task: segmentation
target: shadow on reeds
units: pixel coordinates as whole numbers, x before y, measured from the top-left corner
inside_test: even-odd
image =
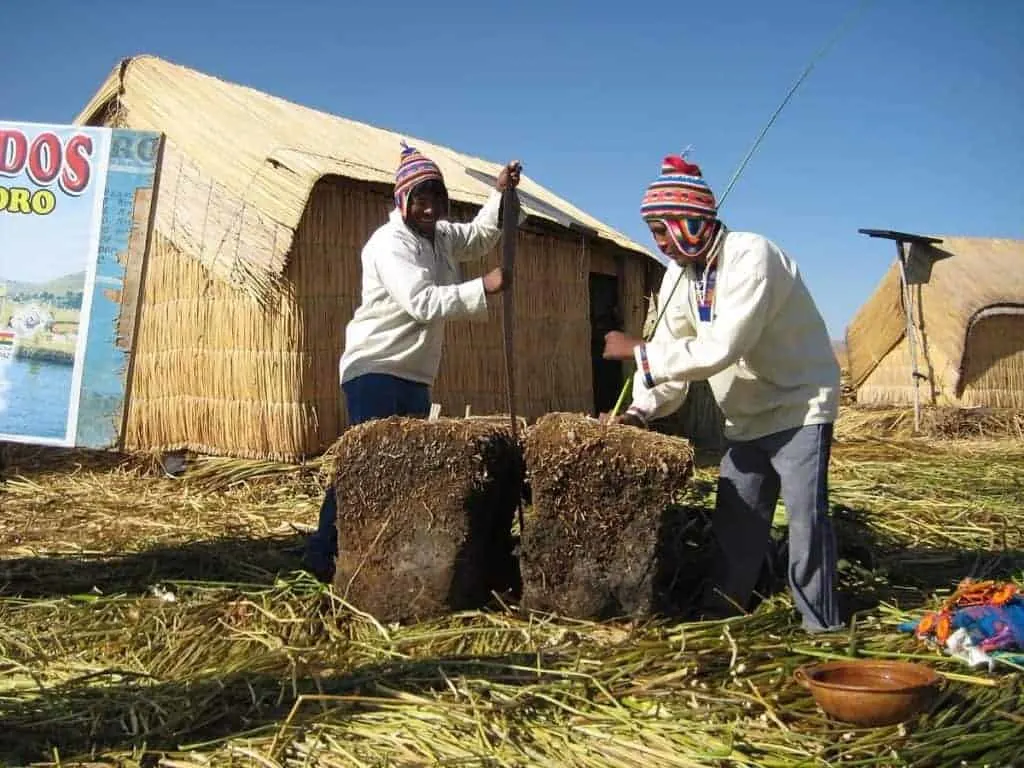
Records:
[[[99,677],[49,689],[39,698],[0,705],[0,759],[6,764],[21,764],[61,756],[61,764],[70,765],[77,756],[118,754],[143,749],[155,760],[160,753],[188,751],[199,746],[209,749],[221,741],[245,733],[248,737],[272,739],[285,722],[291,728],[300,727],[312,717],[341,721],[350,713],[402,705],[389,691],[427,695],[450,690],[451,680],[464,677],[492,684],[525,686],[540,683],[559,673],[540,670],[538,664],[553,664],[553,657],[541,661],[536,653],[472,657],[446,656],[364,666],[349,674],[320,677],[315,670],[294,670],[294,677],[283,667],[281,677],[243,670],[224,676],[157,682],[141,676],[107,686]],[[289,716],[301,696],[321,697],[303,702],[288,723]]]
[[[279,574],[301,569],[306,537],[297,534],[289,536],[251,538],[229,537],[164,546],[118,555],[76,554],[0,559],[0,596],[30,598],[56,597],[94,592],[101,594],[143,594],[161,582],[182,581],[271,584]]]
[[[674,505],[667,508],[661,516],[656,544],[652,610],[660,618],[679,621],[694,618],[699,610],[705,584],[714,552],[711,535],[712,508],[699,505]]]
[[[878,534],[869,524],[878,519],[877,513],[835,505],[831,508],[837,541],[840,608],[845,621],[849,621],[851,614],[872,612],[884,603],[906,611],[914,611],[926,606],[933,607],[935,593],[951,592],[964,578],[1004,580],[1016,578],[1024,571],[1024,550],[1005,547],[989,549],[925,546],[905,546],[894,538]],[[772,545],[769,551],[770,570],[763,570],[747,610],[752,611],[763,601],[778,593],[787,592],[788,553],[787,526],[781,525],[772,528]],[[700,575],[700,567],[693,569],[686,589],[693,589]],[[709,556],[715,556],[713,547],[702,552],[700,562],[710,568]]]
[[[113,451],[0,442],[0,481],[15,473],[30,477],[35,477],[52,473],[65,473],[70,469],[85,469],[97,472],[120,470],[130,470],[154,476],[164,475],[159,453],[153,452],[141,452],[130,454]]]
[[[879,535],[869,523],[879,515],[866,510],[834,506],[833,516],[838,544],[840,579],[840,589],[852,612],[875,609],[882,602],[907,610],[914,610],[931,603],[933,593],[954,589],[964,578],[1004,580],[1013,577],[1024,569],[1024,550],[1008,548],[981,549],[929,546],[905,546],[893,537]]]

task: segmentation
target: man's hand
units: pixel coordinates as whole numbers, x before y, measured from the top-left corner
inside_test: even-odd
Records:
[[[601,413],[599,416],[599,422],[604,423],[609,423],[625,425],[645,429],[647,425],[641,418],[634,414],[627,412],[622,414],[617,415],[614,419],[610,419],[608,413]]]
[[[635,338],[618,331],[611,331],[605,335],[605,346],[603,354],[604,359],[621,360],[628,360],[634,358],[634,349],[644,342],[640,339]]]
[[[632,426],[643,429],[646,429],[647,425],[641,418],[634,414],[627,412],[617,417],[617,421],[623,425]]]
[[[497,267],[484,275],[483,280],[484,290],[487,295],[493,295],[499,293],[507,287],[504,271],[501,267]]]
[[[502,192],[510,187],[514,188],[518,186],[520,179],[522,164],[518,161],[510,161],[502,170],[497,178],[496,189]]]

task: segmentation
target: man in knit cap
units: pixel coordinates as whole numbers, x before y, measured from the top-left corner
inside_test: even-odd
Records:
[[[494,247],[501,235],[499,220],[502,192],[519,184],[521,165],[511,161],[499,172],[493,192],[471,223],[447,222],[449,199],[443,176],[437,164],[403,142],[394,188],[395,209],[364,245],[361,256],[362,279],[361,301],[346,329],[345,346],[338,369],[351,425],[392,416],[426,417],[431,407],[430,391],[440,364],[446,321],[450,319],[485,319],[488,315],[487,297],[503,291],[508,280],[499,266],[482,277],[462,282],[458,264],[482,256]],[[327,490],[320,512],[318,529],[310,540],[307,552],[307,567],[324,582],[331,578],[337,551],[336,502],[333,488]]]
[[[680,408],[690,381],[707,380],[725,417],[727,449],[721,463],[712,531],[721,555],[716,558],[704,607],[706,616],[719,616],[747,607],[768,555],[773,514],[780,493],[788,514],[789,547],[788,582],[805,630],[829,631],[842,626],[835,593],[836,551],[827,498],[827,475],[834,420],[837,415],[840,373],[824,322],[794,262],[776,244],[757,234],[730,231],[719,219],[714,195],[697,166],[678,155],[664,159],[661,174],[648,188],[640,210],[660,250],[671,260],[660,287],[658,308],[667,307],[649,343],[616,331],[606,335],[605,358],[636,361],[632,403],[619,421],[641,427]]]

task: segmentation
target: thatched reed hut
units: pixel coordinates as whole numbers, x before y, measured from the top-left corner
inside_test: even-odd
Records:
[[[421,140],[313,110],[150,56],[122,60],[77,118],[76,123],[161,131],[166,139],[157,192],[154,238],[148,261],[125,440],[127,449],[182,450],[286,460],[317,454],[333,442],[347,424],[337,374],[345,327],[359,299],[361,247],[374,229],[386,220],[400,139],[407,139],[440,164],[450,190],[453,219],[469,220],[486,199],[500,165]],[[640,333],[657,263],[645,249],[523,175],[519,193],[528,217],[519,237],[515,286],[518,413],[532,419],[553,410],[587,412],[610,409],[626,370],[593,357],[605,332],[613,326]],[[445,358],[433,395],[447,414],[502,412],[505,408],[500,303],[496,302],[490,324],[449,323]],[[466,279],[497,263],[498,251],[465,270]]]
[[[903,289],[899,265],[896,261],[849,325],[846,337],[850,377],[857,404],[901,406],[915,403],[915,363],[921,405],[1024,409],[1024,240],[941,237],[936,245],[909,244],[906,254],[906,294]]]

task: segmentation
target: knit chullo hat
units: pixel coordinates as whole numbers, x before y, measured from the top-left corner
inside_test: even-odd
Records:
[[[699,166],[690,163],[682,157],[669,155],[663,159],[660,176],[650,184],[644,196],[641,207],[641,215],[646,220],[717,219],[717,204],[711,188],[703,178]]]
[[[434,180],[444,183],[443,175],[436,163],[402,141],[401,144],[403,148],[395,178],[394,193],[395,203],[404,219],[406,215],[408,198],[415,187],[424,182]]]
[[[680,250],[693,256],[697,256],[705,252],[710,246],[713,234],[716,230],[717,204],[711,188],[703,178],[700,168],[683,157],[670,155],[664,158],[660,176],[648,186],[641,205],[641,215],[648,222],[657,221],[664,224],[669,234]]]

